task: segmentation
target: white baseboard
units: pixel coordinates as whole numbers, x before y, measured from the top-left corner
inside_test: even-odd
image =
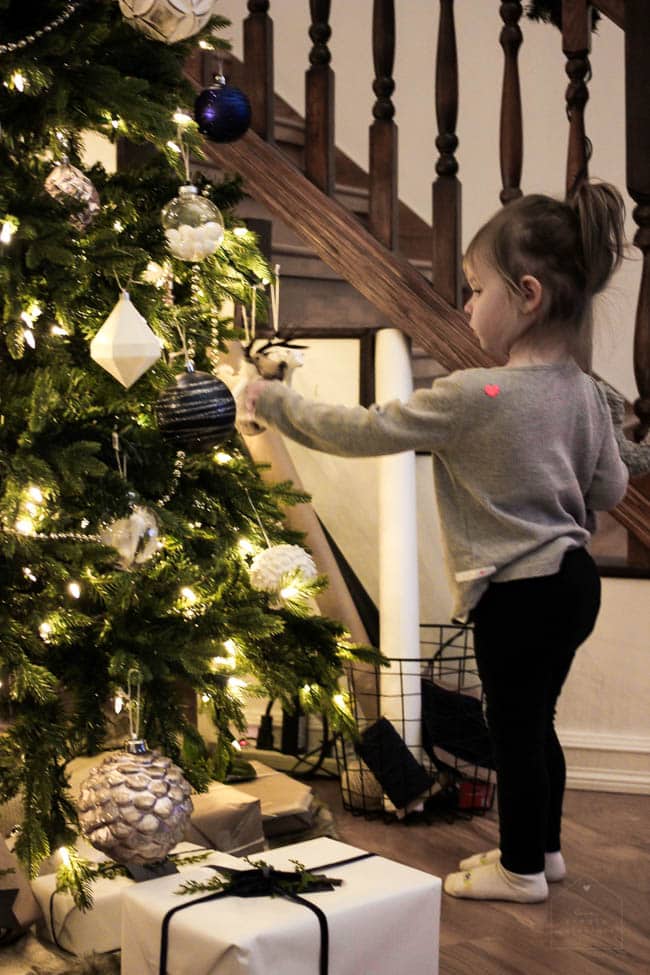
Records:
[[[596,732],[557,730],[564,749],[567,766],[567,788],[578,790],[650,795],[650,736],[620,735]]]

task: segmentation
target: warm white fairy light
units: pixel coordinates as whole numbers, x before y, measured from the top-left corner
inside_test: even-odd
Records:
[[[47,642],[52,632],[52,627],[50,623],[44,620],[39,626],[39,635],[43,641]]]
[[[27,344],[33,349],[35,349],[36,342],[34,332],[28,328],[23,331],[23,336]]]
[[[247,682],[239,678],[233,676],[233,677],[228,678],[228,686],[232,692],[236,693],[247,686]]]
[[[201,699],[204,703],[208,703],[210,700],[210,696],[206,693],[204,693],[201,698]]]
[[[254,551],[254,547],[252,543],[246,538],[241,538],[238,543],[239,551],[244,555],[252,555]]]
[[[66,336],[69,334],[67,330],[61,326],[57,325],[53,325],[50,330],[51,334],[57,336]]]
[[[227,657],[221,656],[216,656],[212,658],[212,665],[215,667],[228,667],[232,669],[235,665],[235,659],[231,656]]]
[[[26,81],[25,76],[21,72],[17,71],[12,74],[11,79],[11,83],[14,88],[20,92],[24,92]]]
[[[38,506],[33,502],[29,501],[25,503],[25,507],[28,513],[34,518],[38,513]]]
[[[235,227],[233,231],[234,235],[242,239],[246,237],[248,233],[248,228],[243,226],[238,226],[240,227]]]
[[[195,592],[191,588],[186,586],[180,590],[180,594],[187,602],[192,603],[196,602],[197,598]]]
[[[178,154],[182,154],[182,149],[177,143],[172,140],[168,140],[166,144],[169,149]]]
[[[231,743],[233,748],[237,751],[242,751],[242,747],[240,742],[236,739],[233,739]]]
[[[0,230],[0,243],[5,244],[9,244],[17,230],[17,224],[14,220],[4,219],[2,222],[2,226]]]
[[[234,656],[236,653],[236,645],[233,639],[227,639],[223,644],[229,655]]]
[[[18,532],[22,534],[29,534],[33,533],[34,529],[34,524],[31,518],[24,516],[16,520],[15,527]]]
[[[179,109],[174,113],[172,117],[173,121],[180,125],[187,125],[192,123],[193,121],[192,117],[188,114]]]
[[[335,706],[340,710],[346,710],[347,706],[345,698],[342,693],[338,693],[333,696],[332,700]]]
[[[75,581],[68,584],[67,590],[69,594],[75,599],[79,599],[81,595],[81,587],[79,583]]]
[[[120,125],[120,119],[118,118],[112,118],[111,121],[111,125],[114,129],[118,129]]]
[[[224,451],[216,451],[214,458],[216,463],[224,465],[230,463],[233,459],[232,455]]]
[[[57,851],[62,863],[66,867],[70,868],[70,855],[68,850],[65,846],[61,846]]]
[[[123,709],[124,705],[124,698],[119,694],[114,697],[114,710],[115,714],[119,715]]]
[[[31,485],[28,490],[28,494],[32,500],[39,504],[42,504],[44,500],[44,497],[40,488],[35,485]]]
[[[120,220],[119,219],[114,221],[113,226],[114,230],[118,232],[118,233],[123,231],[124,227],[124,226]]]
[[[37,578],[33,572],[31,568],[26,566],[22,571],[26,578],[33,582],[37,582]]]

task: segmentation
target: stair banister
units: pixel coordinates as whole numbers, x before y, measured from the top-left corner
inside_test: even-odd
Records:
[[[328,45],[331,32],[329,24],[330,10],[330,0],[310,0],[311,21],[309,35],[313,43],[309,56],[310,66],[306,73],[305,84],[305,170],[307,177],[327,195],[333,195],[335,182],[334,129],[335,83],[334,74],[330,66],[331,56]]]
[[[650,12],[646,0],[625,0],[626,125],[626,160],[628,192],[637,205],[632,213],[637,226],[634,242],[642,254],[643,263],[635,326],[634,353],[634,370],[639,396],[634,405],[639,422],[635,432],[636,439],[643,439],[650,429]]]
[[[462,242],[461,211],[461,184],[457,177],[458,165],[455,155],[458,144],[456,129],[458,110],[458,71],[454,9],[454,0],[440,0],[435,82],[435,102],[438,133],[435,143],[439,156],[435,167],[437,176],[433,185],[433,219],[432,280],[436,290],[452,307],[459,308],[462,303],[462,287],[463,277],[461,264]]]
[[[273,23],[268,14],[270,4],[268,0],[248,0],[248,14],[243,23],[243,45],[247,76],[247,92],[251,105],[252,115],[251,124],[253,128],[261,137],[270,142],[274,142],[274,113],[273,108],[274,86],[273,37]]]
[[[500,34],[499,40],[504,52],[504,67],[500,119],[500,162],[502,185],[500,200],[504,205],[523,195],[520,186],[523,156],[523,125],[518,60],[518,52],[522,42],[522,34],[519,23],[522,13],[522,2],[505,2],[500,4],[500,12],[504,25]]]
[[[566,58],[566,72],[570,80],[566,90],[566,108],[569,121],[569,134],[566,173],[566,193],[570,193],[580,181],[588,177],[588,142],[585,131],[585,109],[589,96],[586,80],[590,75],[591,69],[589,59],[591,36],[591,20],[588,0],[562,0],[562,48]]]
[[[372,110],[374,119],[369,131],[369,231],[390,250],[395,250],[398,243],[398,192],[397,188],[398,158],[398,131],[393,119],[395,111],[391,96],[394,90],[393,70],[395,50],[395,19],[394,0],[374,0],[372,45],[375,76],[372,89],[377,97]]]

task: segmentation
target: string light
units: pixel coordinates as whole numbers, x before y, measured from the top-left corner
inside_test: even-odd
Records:
[[[228,678],[228,685],[231,690],[235,694],[247,686],[247,682],[239,678],[233,676],[233,677]]]
[[[74,581],[69,584],[67,588],[70,595],[75,599],[79,599],[81,595],[81,588],[78,582]]]
[[[116,715],[119,715],[123,709],[124,703],[124,698],[119,694],[115,696],[114,703],[114,710]]]
[[[224,451],[217,451],[214,458],[216,463],[222,464],[226,464],[230,463],[233,459],[232,455]]]
[[[252,555],[254,551],[254,547],[252,543],[246,538],[241,538],[238,543],[239,551],[244,555]]]
[[[236,739],[233,739],[231,743],[233,748],[237,751],[242,751],[242,747],[240,742]]]
[[[166,144],[169,149],[178,154],[182,154],[182,149],[177,143],[172,140],[168,140]]]
[[[52,627],[50,623],[45,621],[40,624],[39,629],[39,634],[41,638],[44,642],[48,642],[48,640],[52,632]]]
[[[114,231],[115,229],[118,233],[123,231],[124,230],[124,226],[120,220],[119,219],[114,221],[113,225]]]
[[[7,245],[10,243],[18,228],[18,222],[13,218],[5,217],[2,223],[2,226],[0,230],[0,243]]]
[[[71,864],[69,851],[65,846],[61,846],[57,852],[61,859],[62,864],[67,868],[69,868]]]
[[[120,125],[120,119],[118,118],[112,118],[111,121],[111,125],[114,129],[118,129]]]
[[[23,331],[23,336],[27,344],[30,348],[35,349],[36,342],[34,334],[32,330],[28,328]]]
[[[196,595],[193,590],[189,587],[183,587],[180,591],[181,596],[189,603],[194,603],[197,599]]]
[[[210,699],[210,696],[206,693],[204,693],[201,698],[201,700],[205,703],[209,703]]]
[[[212,657],[212,663],[214,667],[229,667],[231,668],[235,666],[235,661],[232,656],[228,657],[218,656]]]
[[[194,121],[191,116],[179,109],[174,113],[172,117],[173,121],[180,125],[186,125],[190,124]]]
[[[240,238],[245,238],[248,233],[248,228],[244,227],[235,227],[233,231],[234,235]]]
[[[300,590],[292,585],[290,585],[285,587],[280,590],[280,594],[281,598],[286,599],[290,599],[294,598],[300,594]]]
[[[50,330],[51,334],[57,336],[66,336],[69,334],[67,330],[61,326],[57,325],[53,325]]]
[[[12,87],[21,93],[24,92],[26,81],[25,76],[21,72],[17,71],[13,73],[10,80]]]
[[[37,582],[37,578],[34,574],[30,567],[24,567],[22,571],[26,578],[33,582]]]
[[[229,640],[224,641],[224,646],[227,651],[229,655],[234,656],[236,652],[236,643],[231,639],[227,639]]]
[[[42,492],[39,487],[35,485],[31,485],[28,490],[28,494],[36,503],[41,504],[43,503],[44,499]]]
[[[34,525],[32,519],[27,517],[21,517],[16,521],[15,526],[16,529],[19,533],[27,535],[33,533]]]

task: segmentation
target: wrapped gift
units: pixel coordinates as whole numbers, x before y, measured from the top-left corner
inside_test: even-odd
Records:
[[[212,849],[229,853],[235,856],[245,856],[264,849],[264,838],[260,800],[232,786],[212,781],[206,793],[193,794],[192,799],[194,807],[186,834],[187,840]]]
[[[80,956],[93,951],[99,953],[114,951],[120,949],[121,925],[124,894],[137,884],[129,876],[117,876],[111,879],[97,877],[92,886],[93,907],[87,911],[80,911],[75,905],[70,893],[56,892],[56,876],[53,871],[42,875],[32,881],[32,890],[43,916],[38,927],[38,935],[71,953]],[[193,844],[181,843],[172,852],[178,855],[178,873],[172,875],[178,887],[188,867],[182,863],[182,856],[191,857],[207,852]],[[104,863],[109,859],[80,840],[77,845],[77,852],[85,858]],[[56,856],[51,859],[50,870],[56,870]],[[209,863],[213,855],[210,851],[205,862]]]
[[[302,894],[297,901],[281,896],[243,896],[197,893],[179,896],[179,877],[166,877],[130,888],[124,896],[121,975],[326,975],[436,975],[438,968],[438,945],[441,881],[435,877],[325,837],[265,852],[263,860],[276,869],[293,871],[296,860],[308,869],[342,881],[335,889]],[[183,878],[205,883],[215,872],[198,864],[188,869]],[[246,864],[218,853],[210,863],[241,870]]]
[[[4,930],[7,944],[13,934],[18,935],[25,930],[40,917],[39,907],[32,893],[28,879],[23,872],[16,857],[8,848],[3,837],[0,836],[0,930]]]
[[[238,783],[237,789],[260,800],[264,834],[269,837],[298,832],[312,827],[314,819],[314,798],[312,790],[308,785],[257,761],[250,761],[256,773],[256,779],[246,782]]]

